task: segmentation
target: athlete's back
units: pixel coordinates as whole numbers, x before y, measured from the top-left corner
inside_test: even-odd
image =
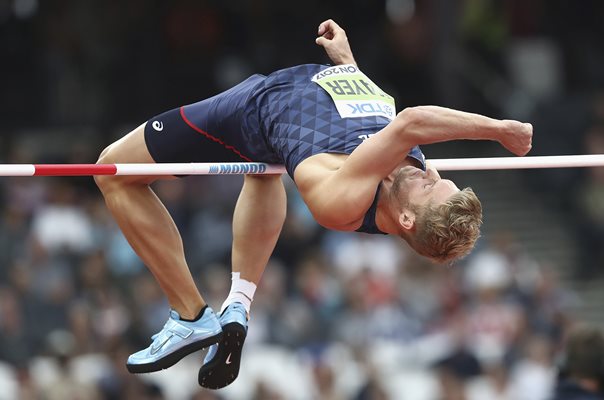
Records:
[[[390,118],[383,115],[362,114],[360,109],[357,115],[342,116],[337,108],[331,93],[312,78],[343,68],[348,68],[349,74],[359,72],[357,67],[351,65],[334,67],[315,64],[306,64],[277,71],[267,76],[254,93],[253,101],[259,110],[258,115],[260,129],[273,151],[281,157],[280,162],[284,163],[291,177],[298,163],[311,156],[320,153],[331,153],[350,154],[362,141],[380,130],[390,122]],[[343,73],[340,80],[344,81],[346,77]],[[369,93],[367,88],[361,87],[365,92]],[[350,95],[352,102],[355,96]]]

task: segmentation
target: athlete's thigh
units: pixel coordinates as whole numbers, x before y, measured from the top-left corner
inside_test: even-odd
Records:
[[[268,187],[273,187],[284,188],[282,176],[277,174],[245,174],[244,177],[244,184],[249,186],[253,186],[254,189],[262,190]]]
[[[102,153],[98,162],[105,163],[153,163],[155,162],[149,151],[145,142],[145,135],[144,131],[146,123],[142,124],[107,147]]]
[[[128,163],[156,163],[148,150],[145,139],[145,127],[147,123],[144,123],[121,138],[111,144],[104,149],[99,158],[98,163],[103,164]],[[169,176],[124,176],[122,177],[113,177],[113,179],[118,179],[122,181],[133,181],[149,183],[161,178],[162,179],[173,178]]]

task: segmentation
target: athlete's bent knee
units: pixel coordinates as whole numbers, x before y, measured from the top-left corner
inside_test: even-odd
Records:
[[[159,178],[156,176],[138,176],[134,175],[130,176],[98,175],[93,177],[96,184],[103,193],[105,193],[111,190],[122,187],[125,185],[149,185]],[[96,164],[114,164],[136,162],[140,162],[128,156],[128,150],[122,146],[120,142],[114,142],[103,150],[99,156]]]
[[[107,186],[110,181],[110,176],[100,175],[96,175],[93,177],[97,186],[103,191],[103,188]],[[112,145],[109,145],[101,152],[97,160],[96,164],[106,164],[111,163],[108,159],[109,153]]]
[[[96,175],[94,178],[96,184],[103,193],[105,193],[113,189],[118,188],[122,185],[136,182],[141,179],[141,177],[127,176],[101,175]],[[116,144],[114,143],[105,148],[98,157],[96,164],[112,164],[119,163],[123,160],[116,156]]]

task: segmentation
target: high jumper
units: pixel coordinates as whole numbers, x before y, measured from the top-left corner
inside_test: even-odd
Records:
[[[460,189],[450,180],[442,179],[435,167],[426,162],[419,145],[462,139],[496,141],[516,156],[524,156],[531,149],[532,124],[511,120],[499,120],[480,115],[434,106],[409,107],[397,113],[393,99],[359,69],[351,51],[345,31],[331,19],[319,24],[317,43],[325,49],[334,66],[306,64],[280,70],[266,76],[254,75],[232,88],[213,97],[169,111],[152,118],[106,148],[99,157],[99,164],[222,162],[255,162],[284,165],[316,221],[327,229],[397,235],[420,254],[438,262],[450,262],[470,252],[479,236],[482,214],[480,201],[470,188]],[[224,387],[236,379],[254,293],[280,234],[286,216],[286,194],[279,174],[246,174],[233,216],[232,287],[218,317],[206,304],[193,280],[186,262],[181,237],[170,215],[150,186],[153,181],[170,177],[159,175],[96,175],[95,179],[113,216],[132,247],[154,275],[166,296],[172,309],[164,328],[152,338],[150,346],[130,356],[127,362],[128,370],[135,373],[150,372],[169,367],[191,352],[211,346],[199,373],[199,384],[208,388]]]

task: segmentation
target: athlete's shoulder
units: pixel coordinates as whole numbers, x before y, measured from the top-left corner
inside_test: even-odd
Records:
[[[342,176],[338,174],[348,158],[347,154],[320,153],[306,159],[297,166],[294,173],[294,180],[300,194],[317,222],[321,225],[329,229],[345,231],[352,231],[358,228],[374,198],[377,182],[361,177]]]

